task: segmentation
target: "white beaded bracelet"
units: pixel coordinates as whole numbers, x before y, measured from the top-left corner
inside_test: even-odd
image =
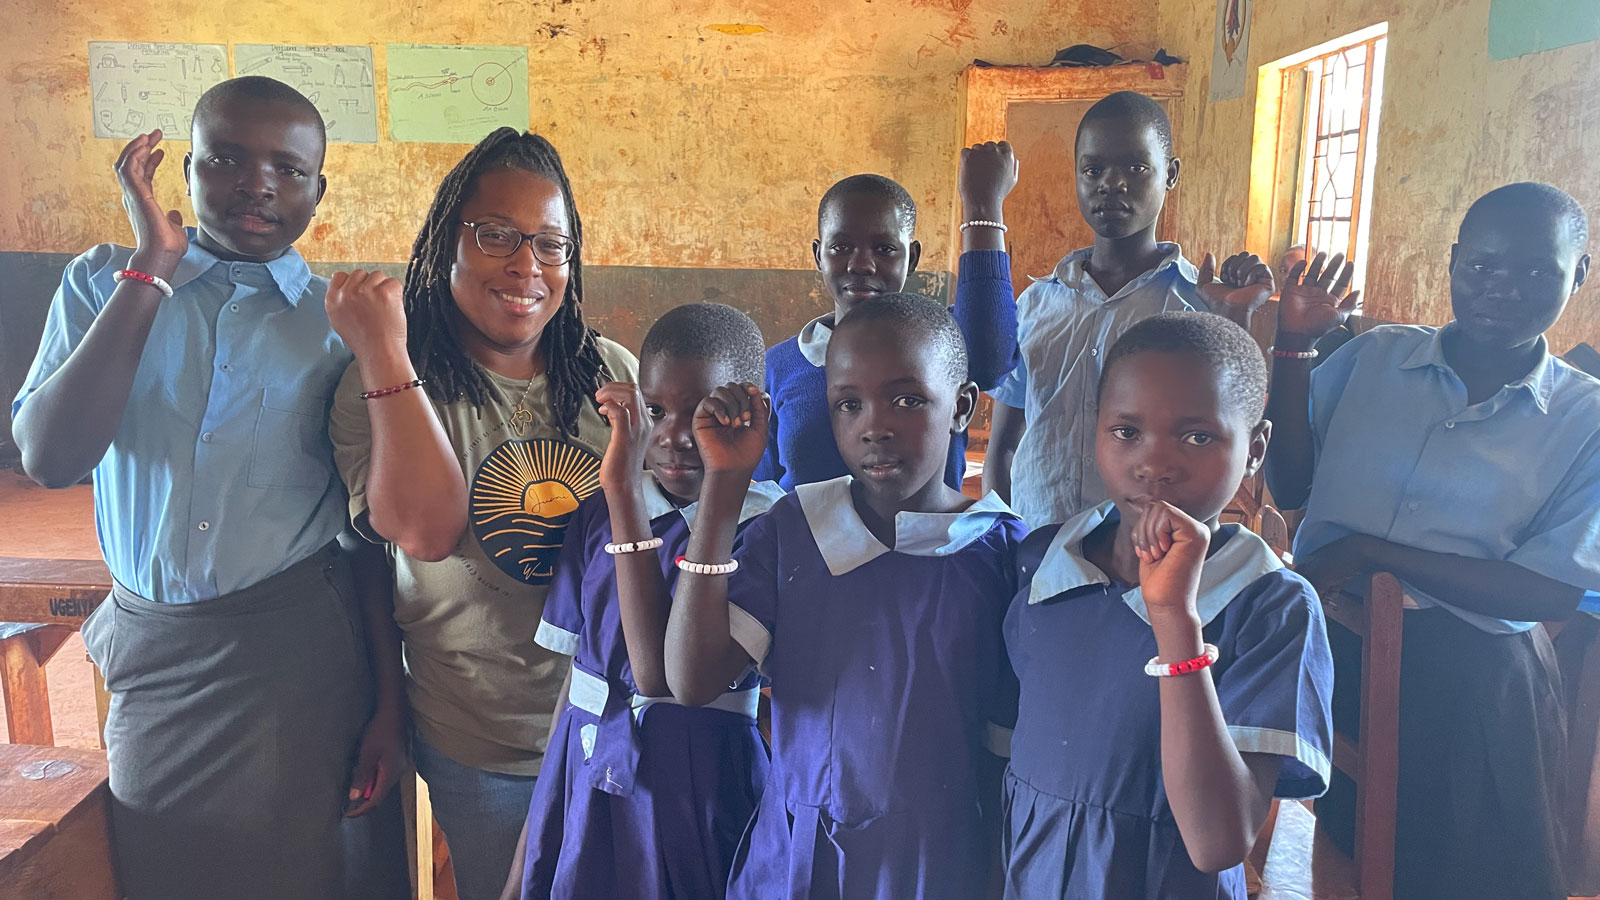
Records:
[[[1176,663],[1160,663],[1158,657],[1154,657],[1145,665],[1144,670],[1147,675],[1154,677],[1170,677],[1191,674],[1213,665],[1219,657],[1218,648],[1211,644],[1204,644],[1202,656]]]
[[[997,229],[1004,233],[1008,231],[1007,226],[1000,222],[989,220],[971,220],[961,224],[958,229],[963,232],[972,227],[988,227]]]
[[[605,544],[603,549],[607,554],[614,555],[653,550],[663,546],[665,540],[660,537],[652,537],[652,538],[636,542],[610,543]]]
[[[698,563],[690,561],[681,556],[676,559],[676,565],[680,570],[694,574],[707,575],[729,575],[738,569],[739,565],[738,560],[731,560],[727,563],[717,564]]]

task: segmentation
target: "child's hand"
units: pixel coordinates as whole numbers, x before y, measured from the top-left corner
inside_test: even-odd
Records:
[[[1211,532],[1207,526],[1166,502],[1157,500],[1150,503],[1132,529],[1135,550],[1140,562],[1140,589],[1152,619],[1164,615],[1173,617],[1182,616],[1198,621],[1196,599],[1202,565],[1209,547]]]
[[[332,327],[359,360],[371,360],[376,353],[406,353],[406,321],[401,281],[377,271],[357,270],[349,273],[339,272],[332,276],[325,300],[329,320]]]
[[[1214,313],[1225,315],[1231,310],[1252,313],[1270,299],[1274,286],[1271,268],[1254,254],[1241,252],[1225,260],[1218,273],[1214,254],[1207,253],[1199,269],[1197,281],[1199,295]]]
[[[1001,141],[977,144],[962,150],[958,178],[958,190],[966,219],[1002,220],[1003,201],[1017,184],[1019,165],[1008,142]]]
[[[1336,254],[1331,261],[1320,251],[1309,264],[1302,262],[1295,265],[1280,290],[1276,345],[1281,349],[1300,350],[1310,349],[1320,338],[1337,327],[1358,307],[1361,291],[1347,292],[1354,273],[1354,264],[1345,260],[1343,254]]]
[[[166,152],[155,147],[163,135],[159,129],[135,138],[125,146],[114,167],[122,190],[123,204],[133,226],[136,248],[134,256],[138,264],[130,260],[130,265],[142,270],[147,266],[166,270],[149,273],[164,277],[170,276],[189,246],[181,213],[176,210],[164,210],[154,196],[153,183],[154,174]]]
[[[404,720],[402,716],[379,713],[370,720],[363,734],[359,745],[356,765],[353,771],[347,797],[345,817],[350,818],[363,816],[377,807],[391,788],[398,782],[407,765],[407,757]]]
[[[599,477],[602,488],[609,494],[622,490],[631,490],[638,481],[644,466],[644,458],[652,428],[642,395],[637,385],[624,382],[612,382],[602,386],[595,395],[600,414],[610,423],[611,435],[601,465]]]
[[[766,449],[768,424],[770,415],[770,400],[757,385],[748,383],[740,384],[730,383],[714,390],[697,408],[693,424],[694,436],[707,472],[741,473],[746,480],[758,465]]]

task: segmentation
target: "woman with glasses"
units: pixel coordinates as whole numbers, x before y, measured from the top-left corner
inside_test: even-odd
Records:
[[[448,844],[461,900],[494,900],[513,860],[565,676],[565,659],[534,644],[534,637],[566,525],[582,499],[597,491],[599,465],[610,433],[592,398],[607,381],[637,381],[637,361],[627,350],[589,329],[582,315],[581,224],[558,152],[542,137],[502,127],[480,143],[443,179],[415,245],[403,283],[379,273],[336,274],[327,299],[330,321],[356,357],[336,392],[330,429],[354,527],[370,540],[386,544],[394,570],[395,620],[403,633],[413,754]]]

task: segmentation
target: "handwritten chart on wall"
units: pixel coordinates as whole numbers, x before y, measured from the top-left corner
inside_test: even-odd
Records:
[[[94,136],[98,138],[130,138],[159,127],[167,140],[189,140],[191,112],[201,93],[228,77],[227,51],[224,45],[167,43],[89,42],[91,104],[94,117]]]
[[[527,49],[515,47],[390,44],[387,48],[387,82],[391,138],[397,141],[475,143],[501,125],[526,130],[529,120]]]
[[[302,46],[234,44],[236,75],[263,75],[289,84],[312,101],[324,118],[330,141],[373,143],[378,141],[378,121],[371,46]]]

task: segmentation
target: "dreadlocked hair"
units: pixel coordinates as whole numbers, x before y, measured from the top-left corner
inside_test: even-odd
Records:
[[[475,145],[441,182],[422,228],[414,244],[404,283],[404,306],[408,320],[408,353],[430,396],[444,403],[464,396],[476,407],[504,399],[486,371],[467,354],[461,343],[450,282],[462,206],[471,195],[478,176],[494,167],[519,168],[549,179],[558,186],[569,217],[575,248],[569,264],[569,279],[560,307],[538,338],[555,417],[564,437],[576,434],[581,409],[612,376],[599,351],[596,331],[588,326],[582,314],[582,227],[570,184],[558,152],[543,136],[502,126]]]

